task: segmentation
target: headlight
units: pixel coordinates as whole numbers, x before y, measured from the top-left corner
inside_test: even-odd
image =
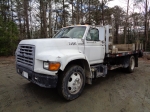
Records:
[[[49,67],[49,62],[44,62],[43,65],[44,69],[48,69]]]
[[[57,71],[60,67],[61,64],[58,62],[43,62],[43,68],[47,70],[53,71]]]

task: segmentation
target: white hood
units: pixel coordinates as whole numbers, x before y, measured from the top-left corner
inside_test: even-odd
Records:
[[[54,47],[58,46],[57,47],[63,46],[67,46],[71,44],[75,44],[75,42],[77,46],[77,40],[72,38],[47,38],[45,39],[33,39],[23,40],[18,44],[28,44],[38,46],[40,45],[41,47],[44,46],[54,46],[52,47],[56,46]]]
[[[35,39],[23,40],[18,44],[24,44],[35,45],[35,58],[41,60],[56,60],[56,57],[64,57],[62,56],[67,55],[79,53],[77,39],[67,38],[50,38],[46,39]],[[44,55],[46,56],[43,56]]]

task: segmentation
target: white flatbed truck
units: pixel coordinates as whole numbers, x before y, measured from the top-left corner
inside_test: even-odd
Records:
[[[30,81],[42,87],[49,88],[57,88],[60,95],[64,97],[67,100],[72,100],[79,97],[83,90],[85,83],[92,84],[92,79],[100,77],[105,77],[108,70],[112,70],[120,67],[124,68],[128,72],[133,72],[135,67],[138,67],[138,57],[139,51],[133,48],[127,51],[120,51],[112,45],[109,25],[105,26],[78,25],[70,26],[62,28],[53,38],[41,39],[34,39],[22,40],[19,44],[16,51],[16,67],[17,73],[24,77]]]

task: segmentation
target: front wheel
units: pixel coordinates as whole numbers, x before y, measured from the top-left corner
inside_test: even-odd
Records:
[[[67,100],[72,100],[77,98],[78,97],[79,97],[83,90],[85,83],[85,76],[83,68],[77,65],[73,65],[69,67],[64,71],[64,74],[59,74],[64,76],[59,76],[62,78],[59,78],[58,89],[59,94],[65,98]]]
[[[134,56],[131,56],[129,62],[129,66],[125,69],[127,69],[127,72],[132,73],[134,71],[135,65],[135,60]]]

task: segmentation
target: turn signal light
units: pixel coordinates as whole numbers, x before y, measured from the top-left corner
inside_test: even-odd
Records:
[[[59,62],[55,62],[53,63],[49,63],[49,70],[52,71],[57,71],[60,67],[60,63]]]

